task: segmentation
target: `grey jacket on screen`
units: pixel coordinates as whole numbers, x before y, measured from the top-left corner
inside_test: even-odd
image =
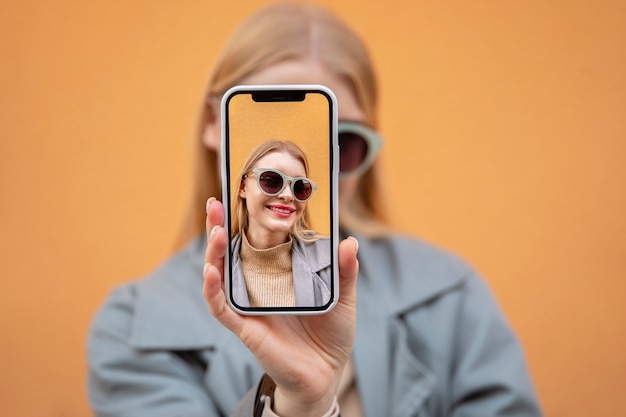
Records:
[[[292,237],[292,247],[291,252],[293,280],[297,307],[319,307],[328,303],[331,297],[331,246],[329,238],[321,238],[313,242],[307,243]],[[232,257],[232,297],[240,307],[250,307],[243,271],[239,255],[242,242],[241,235],[235,234],[232,243],[233,250]]]
[[[360,269],[358,284],[357,329],[353,360],[361,402],[366,417],[436,417],[541,416],[520,346],[485,284],[470,268],[453,256],[414,239],[395,236],[373,240],[358,238]],[[203,417],[232,416],[251,417],[253,394],[263,372],[253,356],[238,339],[211,316],[202,295],[202,270],[206,240],[202,236],[143,280],[125,285],[114,290],[95,317],[88,339],[89,400],[97,416]]]

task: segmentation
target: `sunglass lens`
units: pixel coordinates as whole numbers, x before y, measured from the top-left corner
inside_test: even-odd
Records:
[[[368,147],[367,141],[360,135],[352,132],[344,132],[339,134],[340,160],[340,172],[345,173],[356,170],[364,161],[367,155]]]
[[[305,201],[311,196],[312,192],[312,184],[308,181],[300,179],[294,182],[294,195],[298,200]]]
[[[270,171],[263,171],[259,176],[259,184],[263,191],[269,194],[273,195],[279,193],[283,187],[283,179],[278,173]]]

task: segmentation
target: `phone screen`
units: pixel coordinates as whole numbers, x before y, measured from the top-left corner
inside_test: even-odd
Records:
[[[332,309],[338,297],[337,268],[337,184],[338,160],[336,99],[327,87],[311,85],[290,85],[286,86],[238,86],[228,91],[222,101],[222,159],[223,199],[226,211],[225,226],[230,236],[225,265],[225,285],[228,299],[232,307],[244,314],[318,314]]]

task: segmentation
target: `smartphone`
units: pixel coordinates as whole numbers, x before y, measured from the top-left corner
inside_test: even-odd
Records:
[[[224,268],[226,296],[231,307],[241,314],[257,315],[280,314],[321,314],[333,309],[338,299],[338,267],[337,263],[338,229],[337,210],[339,154],[337,130],[337,104],[335,96],[329,88],[319,85],[244,85],[231,88],[223,96],[221,104],[222,139],[221,148],[222,164],[221,169],[225,224],[229,239]]]

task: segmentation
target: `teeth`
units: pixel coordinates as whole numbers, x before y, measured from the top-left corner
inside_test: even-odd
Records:
[[[287,210],[274,207],[270,207],[271,210],[281,213],[287,214],[291,213],[291,210]]]

